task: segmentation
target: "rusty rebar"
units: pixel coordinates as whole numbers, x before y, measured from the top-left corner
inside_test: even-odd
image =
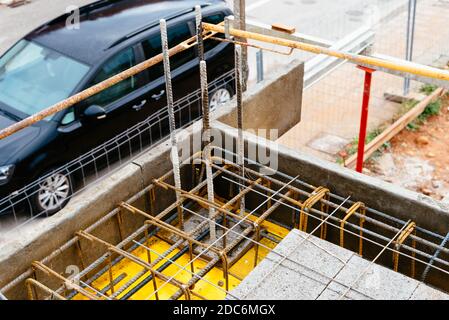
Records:
[[[208,200],[212,202],[214,201],[214,191],[213,174],[210,163],[211,161],[211,149],[210,142],[211,144],[210,121],[210,117],[208,85],[207,68],[206,62],[204,60],[200,62],[200,78],[201,86],[203,117],[203,132],[205,145],[203,151],[203,155],[206,173],[207,189]],[[211,222],[209,225],[210,234],[210,238],[213,242],[216,238],[216,230],[215,225]],[[213,207],[209,207],[209,216],[211,220],[215,215],[215,211]]]
[[[33,287],[36,287],[50,295],[50,299],[54,298],[53,297],[58,299],[59,300],[66,300],[63,296],[59,294],[55,291],[51,289],[39,282],[34,279],[30,278],[26,280],[26,284],[28,293],[29,300],[36,300],[39,298],[36,296],[34,296],[33,289]]]
[[[162,19],[160,21],[161,37],[163,56],[164,73],[165,79],[169,121],[170,132],[171,148],[171,158],[173,166],[173,170],[175,185],[179,188],[181,188],[180,162],[179,158],[176,134],[175,132],[176,128],[176,123],[174,111],[174,103],[172,86],[172,82],[169,49],[166,20]],[[178,222],[182,230],[184,227],[184,215],[181,207],[179,204],[177,208],[178,212]],[[177,201],[179,202],[181,198],[180,194],[177,191],[176,196]]]
[[[245,155],[244,154],[245,150],[244,146],[243,129],[243,99],[242,94],[243,90],[242,85],[242,47],[236,44],[235,49],[235,73],[236,89],[237,111],[237,126],[238,130],[237,149],[237,163],[239,166],[239,173],[243,178],[245,174],[244,159]],[[245,197],[240,198],[240,214],[243,216],[245,213]],[[239,186],[239,192],[242,192],[243,187]],[[242,185],[244,180],[239,180]]]

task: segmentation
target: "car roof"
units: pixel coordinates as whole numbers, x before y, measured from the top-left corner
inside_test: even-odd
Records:
[[[80,8],[79,26],[73,29],[73,25],[66,26],[67,21],[73,21],[72,17],[68,14],[59,17],[47,23],[28,34],[25,38],[66,55],[86,64],[93,65],[104,57],[106,51],[129,35],[148,26],[154,26],[162,19],[169,19],[193,9],[196,4],[204,6],[219,3],[225,3],[221,0],[106,0],[102,0]]]

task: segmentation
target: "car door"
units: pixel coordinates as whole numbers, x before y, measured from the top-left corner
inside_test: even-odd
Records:
[[[89,151],[110,139],[111,141],[109,148],[115,148],[119,151],[118,147],[123,145],[124,149],[129,149],[126,139],[130,137],[121,133],[137,124],[141,118],[139,114],[146,102],[146,91],[143,89],[144,81],[141,75],[137,74],[114,85],[85,100],[74,108],[70,109],[62,120],[59,129],[61,139],[60,140],[74,158]],[[138,55],[137,49],[134,46],[124,49],[111,57],[101,66],[86,86],[86,88],[90,87],[136,65],[142,59]],[[106,115],[100,119],[87,119],[84,113],[90,106],[98,106],[104,109]],[[120,139],[116,138],[118,134],[122,137]]]
[[[103,141],[114,137],[137,123],[141,118],[139,114],[146,103],[145,91],[143,87],[144,81],[140,73],[124,80],[109,88],[85,100],[81,108],[79,116],[83,121],[83,111],[94,105],[104,108],[107,117],[92,122],[86,121],[82,123],[87,129],[94,130],[95,134]],[[137,49],[133,46],[125,49],[114,55],[104,63],[92,80],[88,87],[101,82],[136,65],[140,60]]]

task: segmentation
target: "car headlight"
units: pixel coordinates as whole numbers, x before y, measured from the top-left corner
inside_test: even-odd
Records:
[[[8,165],[4,166],[0,166],[0,185],[2,185],[6,184],[11,180],[14,170],[14,165]]]

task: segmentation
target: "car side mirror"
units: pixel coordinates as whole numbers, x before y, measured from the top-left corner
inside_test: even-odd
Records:
[[[107,115],[105,110],[103,107],[96,105],[92,105],[85,109],[84,114],[85,119],[90,120],[100,120],[106,118]]]

